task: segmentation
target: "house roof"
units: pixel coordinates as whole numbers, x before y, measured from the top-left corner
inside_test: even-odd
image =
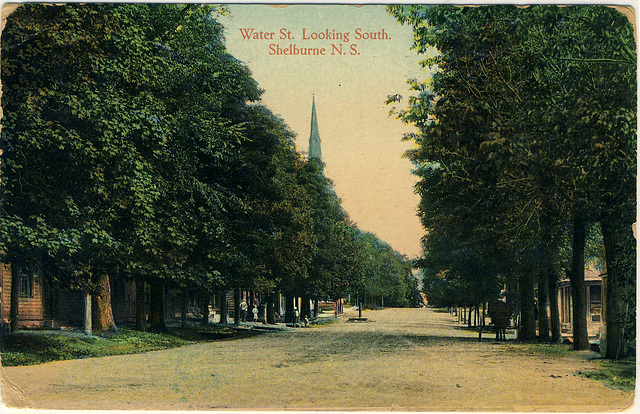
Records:
[[[586,269],[585,272],[585,282],[595,282],[602,281],[602,276],[607,274],[595,269]],[[558,285],[563,285],[571,283],[569,278],[564,278],[560,280],[559,280],[557,284]]]

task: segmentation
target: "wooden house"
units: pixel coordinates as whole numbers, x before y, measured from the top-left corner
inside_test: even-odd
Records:
[[[73,327],[82,326],[84,313],[84,305],[82,293],[49,286],[36,270],[28,267],[12,264],[0,263],[0,320],[4,324],[8,324],[10,319],[11,305],[11,293],[12,281],[14,277],[19,278],[18,309],[18,315],[17,328],[47,328],[67,326]]]
[[[12,266],[9,264],[0,264],[0,272],[2,276],[0,283],[1,294],[0,297],[0,314],[3,322],[8,324],[11,306],[11,290],[12,280],[14,277],[19,278],[19,287],[18,306],[20,310],[19,317],[19,325],[23,327],[29,327],[42,326],[45,318],[45,311],[42,279],[28,268],[24,267]]]
[[[85,314],[84,310],[85,296],[82,292],[53,287],[47,284],[44,278],[35,271],[28,268],[9,264],[0,263],[0,325],[8,325],[10,320],[12,277],[20,278],[19,284],[17,328],[59,328],[78,329],[83,327]],[[164,315],[166,323],[177,323],[181,321],[183,309],[186,309],[187,320],[198,321],[202,318],[200,290],[196,289],[182,289],[164,288]],[[116,278],[110,278],[112,311],[116,325],[134,325],[136,316],[136,286],[134,282]],[[209,308],[209,320],[214,323],[219,321],[222,306],[217,295],[212,295]],[[233,319],[234,303],[234,291],[226,291],[224,300],[228,310],[228,317]],[[261,294],[241,291],[241,297],[249,303],[261,303]],[[145,304],[149,303],[148,288],[145,292]],[[264,310],[261,306],[260,319],[264,319]]]
[[[599,338],[602,334],[604,325],[603,298],[603,275],[600,271],[593,269],[585,270],[586,299],[587,303],[587,328],[589,337]],[[562,335],[571,335],[572,331],[572,306],[571,287],[570,280],[567,278],[559,281],[557,285],[559,313],[560,317],[561,331]]]

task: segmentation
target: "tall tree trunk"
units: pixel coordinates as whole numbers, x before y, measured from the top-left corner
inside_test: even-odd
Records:
[[[209,313],[210,295],[208,291],[202,290],[200,295],[201,301],[201,321],[200,325],[203,326],[207,326],[209,323]]]
[[[519,282],[521,301],[521,327],[519,337],[519,341],[536,341],[536,332],[535,313],[534,309],[535,305],[534,296],[534,277],[524,272],[520,275],[520,284]]]
[[[538,274],[538,304],[539,326],[539,340],[542,342],[549,342],[549,318],[547,309],[548,307],[548,293],[549,291],[547,270],[544,266]]]
[[[304,320],[305,317],[310,318],[311,316],[311,311],[310,300],[309,296],[305,295],[301,297],[303,298],[302,299],[300,317],[301,320]]]
[[[585,275],[585,262],[584,258],[585,240],[586,233],[585,232],[586,222],[582,213],[578,210],[574,212],[573,227],[572,256],[572,265],[570,279],[571,287],[573,318],[572,328],[573,330],[573,350],[587,350],[590,348],[588,339],[587,322],[587,309],[586,298]]]
[[[316,318],[318,317],[319,313],[319,300],[317,296],[314,298],[313,305],[313,317]]]
[[[145,284],[144,280],[137,279],[135,283],[136,283],[136,329],[140,331],[144,331],[146,327],[146,299]]]
[[[149,295],[150,293],[149,304],[149,330],[155,332],[166,332],[167,328],[165,323],[164,312],[164,286],[160,280],[152,280],[150,283]]]
[[[181,311],[181,328],[186,328],[187,320],[187,299],[188,291],[186,287],[182,289]]]
[[[11,271],[11,281],[10,304],[10,311],[9,315],[10,329],[11,332],[15,332],[18,328],[19,308],[19,300],[20,278],[19,272],[15,271],[16,267],[12,266]]]
[[[478,330],[478,341],[480,342],[482,341],[483,325],[483,321],[481,318],[480,307],[480,303],[476,304],[476,318]]]
[[[605,317],[606,339],[606,352],[605,357],[609,359],[617,359],[623,356],[623,328],[622,324],[623,310],[623,305],[621,300],[623,292],[624,267],[622,263],[624,251],[624,247],[622,242],[625,238],[624,231],[630,231],[630,229],[616,224],[615,218],[610,218],[610,220],[606,220],[601,223],[602,232],[605,249],[605,254],[607,270],[606,289],[602,289],[606,292],[606,308]],[[626,237],[633,241],[631,234]],[[633,249],[633,245],[628,246]]]
[[[99,334],[108,331],[118,331],[113,317],[111,297],[111,289],[109,277],[107,274],[99,275],[99,293],[92,295],[92,330]]]
[[[222,290],[220,294],[220,319],[219,323],[223,325],[227,325],[228,311],[228,306],[226,298],[226,291]]]
[[[482,303],[482,313],[481,324],[484,329],[486,318],[486,306],[487,304],[484,300]]]
[[[547,269],[548,288],[549,296],[550,321],[551,335],[551,343],[559,343],[561,336],[561,331],[558,297],[558,292],[556,287],[557,279],[557,273],[553,266],[554,265],[549,265]]]
[[[278,293],[275,292],[268,294],[267,298],[268,298],[266,310],[266,322],[269,324],[275,325],[276,321],[275,314],[275,305],[277,298],[277,294]]]
[[[84,295],[84,313],[83,328],[83,332],[87,335],[92,335],[92,299],[90,294],[86,293]]]
[[[234,324],[239,326],[240,322],[240,311],[241,293],[239,288],[234,288]]]
[[[285,323],[289,324],[294,322],[294,312],[293,308],[294,298],[292,295],[287,294],[285,297]]]

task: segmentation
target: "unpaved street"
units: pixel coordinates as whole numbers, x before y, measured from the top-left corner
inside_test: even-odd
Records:
[[[235,341],[216,342],[142,354],[56,362],[28,367],[4,368],[3,397],[6,402],[44,409],[261,410],[291,410],[530,411],[614,411],[629,408],[633,402],[634,394],[610,389],[598,382],[573,375],[580,370],[589,370],[594,366],[585,359],[585,354],[561,357],[513,351],[510,345],[495,343],[489,335],[479,344],[476,334],[457,329],[452,316],[427,309],[388,309],[364,314],[372,321],[365,323],[342,322],[322,327],[282,331]]]

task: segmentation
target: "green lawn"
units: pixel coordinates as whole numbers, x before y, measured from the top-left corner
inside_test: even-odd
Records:
[[[131,329],[123,328],[119,329],[117,333],[100,336],[88,336],[75,332],[71,333],[52,331],[22,331],[6,336],[2,341],[0,354],[3,366],[16,366],[37,364],[51,361],[138,353],[148,351],[172,348],[182,346],[190,343],[239,338],[257,334],[255,331],[239,330],[233,327],[210,326],[206,327],[190,327],[182,329],[175,329],[166,334],[160,334],[136,331]]]
[[[594,361],[598,367],[597,371],[583,372],[579,372],[580,376],[600,381],[612,388],[619,389],[626,391],[631,391],[635,390],[636,371],[636,365],[635,358],[627,358],[614,361],[604,359]]]

